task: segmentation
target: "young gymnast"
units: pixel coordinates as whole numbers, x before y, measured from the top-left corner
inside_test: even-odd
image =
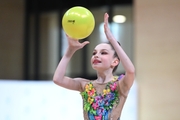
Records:
[[[97,80],[92,80],[81,78],[72,78],[65,75],[68,64],[74,53],[78,50],[82,48],[90,42],[86,41],[82,43],[74,39],[67,36],[68,42],[68,47],[66,52],[60,61],[58,65],[54,74],[53,79],[54,83],[62,87],[72,90],[79,91],[82,97],[83,101],[83,108],[84,120],[120,120],[121,113],[130,89],[134,81],[135,73],[135,69],[133,64],[120,45],[116,40],[110,30],[108,26],[108,18],[109,16],[106,12],[104,15],[104,31],[109,43],[102,43],[96,46],[94,49],[91,60],[92,69],[96,70],[97,76]],[[120,62],[120,61],[125,71],[124,75],[115,76],[114,73],[116,69]]]

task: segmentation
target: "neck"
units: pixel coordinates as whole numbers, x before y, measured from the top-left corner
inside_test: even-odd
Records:
[[[100,72],[102,73],[98,72],[97,75],[97,82],[100,83],[106,83],[112,81],[114,77],[112,73],[112,71],[108,72]]]

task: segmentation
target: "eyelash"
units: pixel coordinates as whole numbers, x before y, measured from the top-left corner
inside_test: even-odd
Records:
[[[95,55],[97,53],[95,52],[94,51],[92,55]]]
[[[106,52],[102,52],[100,53],[104,55],[105,54],[109,54]],[[93,56],[94,55],[98,52],[93,52]]]
[[[101,52],[101,54],[107,54],[107,52]]]

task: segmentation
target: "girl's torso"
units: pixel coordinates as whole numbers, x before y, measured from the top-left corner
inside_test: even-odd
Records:
[[[118,120],[121,114],[122,109],[126,100],[126,96],[122,95],[120,91],[119,85],[119,81],[123,76],[118,77],[116,76],[115,76],[113,81],[106,83],[99,83],[96,81],[92,81],[86,82],[84,89],[83,93],[82,91],[81,93],[83,100],[83,104],[84,120]]]

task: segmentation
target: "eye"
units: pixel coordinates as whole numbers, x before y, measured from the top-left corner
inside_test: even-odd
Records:
[[[109,54],[106,52],[101,52],[101,54]]]
[[[95,50],[92,54],[93,55],[97,54],[96,53]]]

